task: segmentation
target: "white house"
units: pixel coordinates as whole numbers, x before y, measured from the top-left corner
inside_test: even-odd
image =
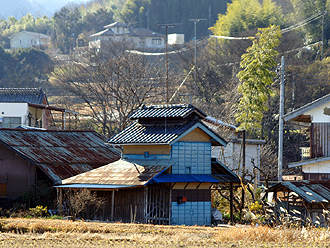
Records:
[[[285,122],[292,122],[292,124],[299,124],[300,126],[304,126],[310,130],[310,147],[301,147],[302,155],[302,160],[288,165],[289,168],[301,167],[305,180],[316,179],[320,180],[323,179],[330,179],[330,94],[327,95],[301,107],[283,116]]]
[[[10,39],[10,48],[13,49],[22,48],[35,47],[48,44],[51,38],[50,36],[40,33],[26,31],[22,31],[22,32],[17,33],[9,37]]]
[[[0,88],[0,128],[15,128],[19,126],[26,126],[42,128],[47,128],[53,125],[53,119],[50,111],[52,107],[48,105],[48,102],[45,93],[41,89],[37,88]]]
[[[218,159],[222,162],[238,175],[241,175],[243,166],[242,155],[242,139],[238,138],[238,132],[236,131],[237,127],[233,125],[231,125],[209,116],[204,119],[204,122],[207,126],[221,135],[225,136],[228,143],[226,147],[212,147],[212,156]],[[256,175],[259,182],[259,172],[254,170],[255,166],[256,167],[260,168],[260,151],[261,145],[263,145],[267,142],[264,140],[246,139],[245,154],[245,171],[247,174],[247,178],[251,178],[251,175]]]
[[[115,22],[108,25],[104,26],[105,29],[97,33],[91,35],[90,38],[92,39],[89,43],[89,48],[99,52],[106,42],[113,41],[117,42],[125,40],[132,43],[138,47],[143,48],[149,48],[154,49],[161,48],[165,48],[165,35],[143,28],[131,28],[125,23]]]

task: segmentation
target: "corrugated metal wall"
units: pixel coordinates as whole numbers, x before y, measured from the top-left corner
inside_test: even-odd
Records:
[[[177,142],[172,145],[172,158],[176,158],[178,161],[178,163],[172,166],[172,174],[211,174],[211,142]]]
[[[311,144],[311,158],[330,156],[330,148],[329,144],[330,138],[330,123],[312,123],[311,130],[311,138],[310,136]]]

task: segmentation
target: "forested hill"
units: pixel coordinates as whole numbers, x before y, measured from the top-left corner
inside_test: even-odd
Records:
[[[24,16],[19,17],[15,16],[0,19],[0,41],[4,48],[9,48],[9,36],[22,31],[40,32],[52,36],[52,43],[54,47],[60,48],[62,52],[67,53],[70,49],[70,45],[73,44],[72,37],[82,39],[88,42],[88,38],[91,33],[101,31],[105,25],[115,21],[127,22],[130,26],[147,28],[165,34],[165,29],[156,24],[164,24],[183,23],[167,30],[170,33],[184,33],[186,42],[194,38],[194,23],[188,19],[206,19],[197,23],[197,39],[209,35],[209,27],[214,25],[220,13],[223,14],[226,12],[227,4],[231,0],[92,0],[83,4],[69,4],[63,7],[52,16],[47,16],[37,17],[29,13]]]
[[[205,19],[205,21],[200,21],[197,25],[197,38],[209,35],[208,28],[214,24],[218,18],[218,14],[224,14],[228,3],[232,1],[228,0],[151,0],[128,0],[125,5],[121,13],[121,16],[124,21],[128,23],[134,23],[139,27],[149,28],[162,33],[166,32],[160,29],[157,24],[165,24],[182,23],[182,25],[178,25],[167,31],[170,33],[184,33],[186,41],[191,40],[194,36],[194,23],[188,19]]]

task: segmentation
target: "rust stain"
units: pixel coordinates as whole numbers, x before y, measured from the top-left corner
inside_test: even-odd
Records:
[[[51,179],[56,182],[64,179],[90,170],[115,161],[120,158],[120,153],[105,143],[102,136],[93,131],[89,131],[37,130],[2,129],[0,129],[0,142],[35,164]]]

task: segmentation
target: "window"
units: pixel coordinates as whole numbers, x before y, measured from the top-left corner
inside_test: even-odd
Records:
[[[140,45],[146,45],[146,38],[140,38]]]
[[[2,128],[13,128],[17,127],[21,125],[21,117],[3,117],[2,120]]]
[[[161,45],[161,39],[152,39],[152,45]]]

